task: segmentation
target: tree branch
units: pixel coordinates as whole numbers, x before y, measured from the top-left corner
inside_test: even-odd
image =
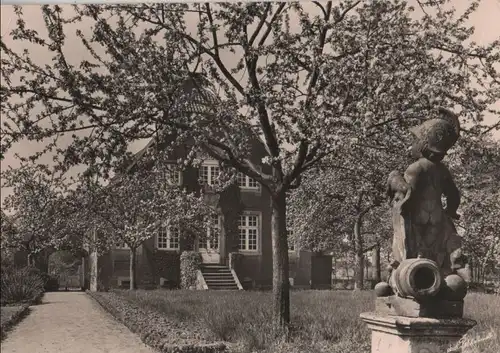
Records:
[[[282,2],[278,7],[277,11],[275,13],[268,24],[267,23],[267,27],[266,31],[259,41],[258,46],[260,47],[264,44],[272,29],[272,25],[276,20],[279,15],[282,11],[286,5],[286,2]]]
[[[225,161],[231,164],[237,170],[260,182],[262,185],[267,186],[272,179],[270,175],[264,173],[258,170],[255,165],[246,159],[241,163],[229,147],[218,141],[212,138],[207,138],[208,144],[210,145],[205,144],[205,148],[207,152],[214,158],[220,161]],[[227,154],[227,159],[216,150],[209,147],[211,145],[221,150]]]
[[[46,99],[63,102],[75,104],[75,102],[73,99],[65,98],[47,94],[45,93],[36,91],[36,90],[24,88],[12,88],[14,89],[9,89],[8,91],[13,93],[18,94],[30,93],[41,97]],[[87,103],[83,103],[82,105],[88,108],[101,111],[107,111],[107,109],[105,109],[100,106],[98,106],[94,104]]]
[[[270,2],[266,4],[266,8],[264,13],[262,16],[256,29],[252,35],[248,42],[248,44],[250,47],[254,45],[253,44],[255,40],[262,28],[264,24],[270,10],[272,6],[272,2],[271,4]]]
[[[327,18],[327,14],[325,9],[321,4],[320,2],[316,1],[312,1],[316,6],[320,8],[325,18],[326,16]]]

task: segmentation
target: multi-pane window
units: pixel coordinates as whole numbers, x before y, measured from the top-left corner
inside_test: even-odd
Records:
[[[295,241],[296,241],[294,237],[294,233],[292,229],[287,229],[288,246],[288,250],[291,251],[295,251]]]
[[[165,178],[168,185],[181,185],[182,181],[181,174],[182,176],[182,172],[178,169],[176,165],[172,164],[168,164],[166,168],[165,174]]]
[[[179,249],[180,245],[180,228],[175,225],[168,225],[160,227],[157,236],[157,248],[163,250],[175,250]]]
[[[200,180],[202,184],[209,185],[215,185],[221,172],[219,165],[215,164],[204,164],[200,167],[199,174]]]
[[[199,240],[199,249],[208,249],[217,250],[219,247],[219,239],[221,231],[221,221],[219,215],[213,215],[211,221],[211,225],[207,226],[206,233],[201,236]]]
[[[245,251],[258,251],[259,221],[259,216],[254,214],[247,214],[245,215],[240,215],[239,220],[239,249]]]
[[[259,188],[259,183],[255,180],[244,174],[240,172],[237,175],[237,179],[239,187],[245,189],[249,189],[258,190]]]

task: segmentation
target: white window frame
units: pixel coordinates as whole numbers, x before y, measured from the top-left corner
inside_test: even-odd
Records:
[[[260,192],[260,184],[255,180],[247,175],[244,174],[238,171],[237,176],[237,184],[240,189],[244,191],[253,191]],[[244,177],[244,185],[241,185],[240,182]],[[255,183],[255,185],[251,185],[251,182]]]
[[[295,253],[296,251],[296,239],[293,240],[293,242],[290,242],[290,235],[293,235],[294,231],[290,229],[289,230],[287,226],[287,230],[288,248],[288,252]],[[294,246],[293,247],[292,249],[290,245]]]
[[[218,214],[220,215],[216,215],[218,220],[219,238],[218,236],[217,246],[218,244],[217,248],[215,248],[211,246],[207,249],[206,247],[200,247],[200,242],[198,242],[198,249],[209,250],[215,250],[219,251],[220,250],[220,246],[222,231],[222,225],[223,219],[222,215]],[[210,233],[212,229],[208,225],[205,229],[205,234],[207,237],[207,246],[208,244],[208,237],[210,237]]]
[[[168,185],[174,186],[176,185],[181,186],[183,182],[183,175],[182,170],[179,170],[175,161],[167,161],[166,166],[167,171],[170,173],[177,171],[177,183],[169,179],[171,179],[171,175],[172,174],[168,175],[168,179],[166,181]]]
[[[214,179],[212,173],[212,169],[215,167],[219,168],[219,175],[222,171],[219,162],[215,160],[204,160],[201,165],[198,173],[198,177],[200,184],[204,185],[213,186],[215,185]],[[203,180],[201,176],[203,167],[207,167],[208,170],[207,179],[206,181]]]
[[[239,252],[243,253],[252,254],[259,254],[261,249],[262,227],[262,213],[258,211],[245,211],[239,215],[239,217],[244,216],[244,217],[251,216],[257,216],[257,224],[256,228],[257,230],[256,249],[248,249],[249,239],[247,231],[246,233],[246,238],[245,242],[246,246],[244,250],[240,248],[240,226],[238,223],[238,244]],[[251,226],[244,226],[245,229],[255,229],[255,227]],[[244,223],[248,223],[247,219]]]
[[[176,251],[180,250],[180,248],[181,230],[179,226],[176,227],[178,234],[177,244],[176,248],[171,246],[172,238],[172,231],[169,222],[167,222],[167,223],[161,226],[156,233],[155,238],[155,247],[157,250],[166,251]],[[165,243],[166,243],[166,247],[159,247],[160,243],[159,239],[161,230],[166,230],[166,233],[167,237]]]

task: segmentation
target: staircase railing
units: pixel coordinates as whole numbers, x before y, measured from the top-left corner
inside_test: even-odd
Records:
[[[238,290],[243,290],[243,286],[242,286],[234,269],[230,269],[230,270],[235,281],[238,288]]]

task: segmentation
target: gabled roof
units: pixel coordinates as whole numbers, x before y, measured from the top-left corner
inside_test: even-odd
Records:
[[[196,73],[190,75],[179,88],[174,96],[176,102],[173,106],[169,108],[169,114],[177,114],[181,115],[188,114],[212,114],[212,109],[211,108],[217,105],[220,101],[216,94],[212,91],[211,86],[207,79],[203,75]],[[167,128],[164,128],[148,142],[146,146],[135,154],[130,165],[126,168],[125,173],[129,173],[132,169],[151,147],[157,143],[158,136],[165,137]]]

